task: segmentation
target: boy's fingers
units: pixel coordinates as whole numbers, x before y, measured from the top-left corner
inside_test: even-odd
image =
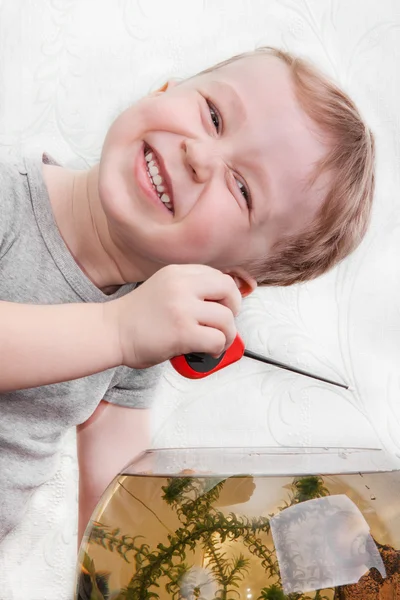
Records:
[[[205,300],[216,301],[230,309],[235,316],[240,312],[242,298],[240,292],[231,276],[216,271],[213,275],[199,281],[199,292]]]
[[[213,302],[206,302],[200,307],[197,318],[199,324],[205,327],[217,329],[223,333],[225,337],[224,347],[223,350],[230,346],[236,336],[237,331],[232,312],[229,308],[219,303]]]
[[[198,340],[198,345],[196,342],[196,349],[192,352],[206,353],[216,357],[221,355],[224,351],[226,346],[226,338],[223,332],[218,329],[212,327],[202,326],[199,325],[197,338]]]
[[[168,288],[171,294],[184,297],[191,291],[203,300],[209,300],[216,301],[228,307],[236,315],[239,313],[241,305],[241,295],[232,277],[214,268],[204,265],[169,265],[160,270],[158,276],[165,278],[165,284]]]

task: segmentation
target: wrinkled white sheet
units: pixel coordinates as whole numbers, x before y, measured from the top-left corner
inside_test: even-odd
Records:
[[[210,380],[188,382],[169,369],[154,409],[154,445],[329,445],[384,446],[397,454],[400,450],[399,422],[400,360],[400,119],[399,114],[400,80],[400,9],[396,0],[166,0],[0,0],[0,151],[7,153],[27,147],[43,148],[58,159],[78,167],[97,160],[107,124],[125,106],[170,78],[186,76],[232,54],[261,45],[279,45],[312,58],[346,88],[356,100],[376,135],[378,152],[377,194],[372,227],[360,250],[334,271],[312,283],[287,289],[263,289],[246,301],[238,325],[249,347],[274,357],[352,383],[353,393],[327,387],[311,380],[244,360]],[[35,495],[25,519],[0,547],[0,600],[71,600],[75,562],[77,475],[73,433],[67,437],[58,475]]]

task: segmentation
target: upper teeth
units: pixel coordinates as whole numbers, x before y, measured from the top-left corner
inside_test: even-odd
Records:
[[[167,193],[162,193],[166,190],[163,184],[163,179],[159,172],[159,168],[155,160],[154,154],[150,151],[145,156],[147,163],[147,170],[149,177],[153,184],[161,200],[167,207],[167,208],[172,209],[172,203],[170,202],[170,198]]]

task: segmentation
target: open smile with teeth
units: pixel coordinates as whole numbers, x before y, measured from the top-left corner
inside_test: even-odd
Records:
[[[163,179],[161,173],[161,169],[157,161],[156,155],[150,147],[146,146],[145,147],[144,153],[147,166],[147,172],[151,182],[160,199],[169,210],[173,213],[173,206],[171,198],[168,193],[168,189],[166,183]]]

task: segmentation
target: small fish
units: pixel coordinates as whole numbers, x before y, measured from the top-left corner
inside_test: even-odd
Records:
[[[77,600],[110,600],[109,581],[110,573],[104,572],[96,572],[93,560],[89,556],[86,552],[84,556],[81,567],[81,574],[78,581]]]

